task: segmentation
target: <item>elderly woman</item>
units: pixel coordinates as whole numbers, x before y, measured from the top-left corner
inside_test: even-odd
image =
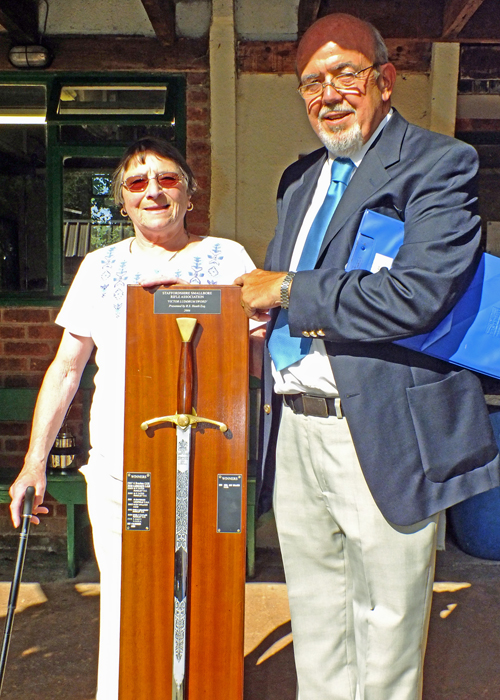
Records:
[[[88,487],[88,506],[92,525],[95,551],[101,574],[101,608],[99,664],[97,700],[116,700],[118,696],[119,629],[120,601],[124,394],[125,380],[126,285],[186,282],[197,284],[231,284],[236,277],[253,269],[254,265],[242,246],[230,240],[192,235],[185,225],[186,212],[192,209],[191,197],[197,187],[193,173],[180,153],[164,140],[145,137],[129,147],[115,172],[114,181],[115,198],[134,225],[135,236],[88,254],[82,263],[55,323],[65,328],[57,354],[44,379],[35,409],[31,438],[23,469],[11,489],[11,510],[14,526],[19,525],[21,502],[28,484],[36,488],[34,514],[47,513],[42,504],[46,483],[45,472],[48,455],[77,388],[84,368],[95,345],[98,369],[90,422],[91,450],[88,464],[82,468]]]

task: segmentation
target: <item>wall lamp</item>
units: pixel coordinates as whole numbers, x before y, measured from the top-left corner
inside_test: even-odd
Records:
[[[26,46],[15,46],[10,49],[9,54],[9,60],[14,67],[24,69],[39,69],[47,67],[50,63],[52,58],[49,51],[46,47],[39,45],[30,45]]]

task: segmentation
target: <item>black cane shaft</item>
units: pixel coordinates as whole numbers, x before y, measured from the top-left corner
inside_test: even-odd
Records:
[[[193,376],[193,351],[191,342],[182,342],[179,366],[177,397],[177,412],[181,414],[191,414],[192,410]]]
[[[10,643],[13,623],[15,611],[23,569],[31,520],[35,490],[32,486],[29,486],[26,491],[24,500],[21,530],[14,575],[9,595],[2,647],[0,655],[0,696],[2,690],[6,664]]]

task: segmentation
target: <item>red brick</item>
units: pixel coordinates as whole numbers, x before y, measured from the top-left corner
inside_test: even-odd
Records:
[[[29,424],[25,422],[18,422],[2,421],[0,424],[0,435],[11,436],[21,436],[25,437],[29,435]]]
[[[189,141],[202,139],[203,140],[209,140],[210,136],[210,133],[208,125],[202,122],[198,123],[192,122],[188,122],[187,129],[187,137]]]
[[[198,104],[188,104],[187,109],[187,119],[188,123],[191,121],[202,121],[208,123],[209,119],[209,107]]]
[[[187,224],[190,231],[193,232],[193,226],[199,224],[203,224],[208,221],[208,214],[207,210],[204,210],[200,208],[192,212],[188,215]]]
[[[188,87],[187,92],[187,104],[196,103],[197,105],[202,104],[208,103],[209,99],[209,93],[208,89],[199,87],[193,88]]]
[[[38,389],[40,386],[44,375],[34,374],[24,374],[22,375],[9,375],[4,378],[4,384],[6,388],[29,388]]]
[[[21,438],[17,439],[11,438],[5,440],[5,452],[21,453],[25,454],[28,448],[29,444],[29,438]]]
[[[17,338],[25,338],[25,328],[22,326],[8,326],[4,325],[0,327],[0,338],[8,339]]]
[[[7,467],[19,470],[22,468],[24,461],[24,455],[20,455],[8,454],[10,455],[0,453],[0,467]]]
[[[26,369],[26,361],[24,358],[0,357],[0,371],[21,371]]]
[[[209,85],[209,76],[208,71],[195,71],[187,73],[187,86],[202,85]]]
[[[190,154],[197,155],[206,155],[210,154],[211,150],[210,142],[198,141],[191,141],[188,145],[188,160]]]
[[[50,313],[49,309],[27,308],[13,308],[9,309],[4,309],[3,320],[7,322],[32,323],[41,323],[50,321]]]
[[[28,337],[31,339],[55,339],[60,340],[63,332],[62,328],[56,325],[51,324],[47,325],[42,325],[28,326]]]
[[[15,356],[23,355],[28,356],[47,356],[51,354],[51,349],[49,343],[33,342],[6,342],[4,350],[5,354]]]
[[[40,372],[45,372],[51,363],[53,358],[51,357],[49,358],[29,358],[29,371]]]
[[[205,236],[209,235],[209,226],[207,220],[206,223],[195,223],[189,224],[189,228],[190,232],[194,235]]]
[[[58,314],[60,309],[58,308],[51,308],[49,311],[50,318],[50,322],[55,322],[55,320]]]

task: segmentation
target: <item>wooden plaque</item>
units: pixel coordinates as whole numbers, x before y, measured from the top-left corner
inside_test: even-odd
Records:
[[[244,609],[248,378],[248,321],[240,306],[240,288],[215,286],[162,288],[154,293],[135,285],[128,289],[124,468],[124,501],[119,700],[171,700],[172,689],[176,460],[176,427],[169,422],[143,432],[141,422],[177,412],[177,382],[181,342],[176,318],[193,317],[198,320],[193,340],[194,362],[193,406],[199,416],[225,422],[230,430],[223,434],[216,426],[202,423],[192,430],[191,447],[189,576],[188,584],[187,695],[188,700],[243,700],[243,631]],[[241,503],[241,523],[234,515],[234,507],[225,513],[226,482],[240,483]]]

